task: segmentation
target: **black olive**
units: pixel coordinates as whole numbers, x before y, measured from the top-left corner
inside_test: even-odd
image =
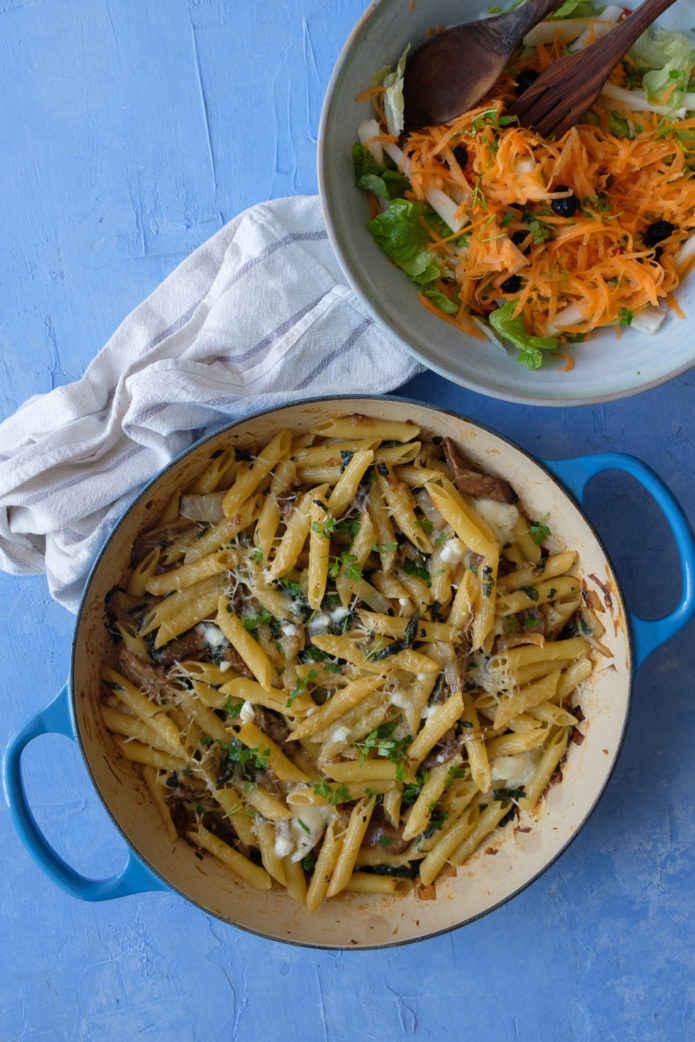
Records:
[[[551,200],[551,209],[559,216],[568,218],[573,216],[579,204],[579,200],[573,193],[568,196]],[[555,192],[561,192],[570,191],[569,186],[565,185],[558,185],[552,190]]]
[[[539,72],[528,67],[520,72],[516,79],[515,93],[517,96],[523,93],[539,76]]]
[[[468,160],[468,156],[467,149],[462,145],[457,145],[453,150],[453,154],[458,163],[461,168],[465,167]]]
[[[517,274],[513,274],[501,283],[500,289],[505,293],[515,293],[519,292],[522,286],[523,282],[522,278]]]
[[[511,240],[514,245],[519,246],[528,238],[529,232],[526,230],[520,229],[513,232],[511,236]]]
[[[653,254],[653,260],[658,261],[661,256],[663,252],[662,247],[657,245],[654,249]]]
[[[672,234],[675,229],[673,224],[665,220],[657,220],[648,226],[643,237],[645,244],[649,247],[654,246]]]

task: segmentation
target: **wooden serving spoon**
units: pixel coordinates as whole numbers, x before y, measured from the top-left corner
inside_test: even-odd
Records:
[[[404,78],[404,124],[408,131],[446,122],[473,107],[490,89],[503,71],[511,54],[526,32],[559,6],[563,0],[527,0],[522,6],[500,15],[445,30],[424,43],[407,60]]]

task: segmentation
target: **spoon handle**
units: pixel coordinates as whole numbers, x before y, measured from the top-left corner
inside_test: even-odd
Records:
[[[527,0],[521,6],[497,16],[487,19],[486,23],[502,38],[512,47],[533,27],[560,6],[564,0]]]
[[[660,14],[674,4],[677,0],[646,0],[642,4],[618,25],[603,37],[592,44],[586,50],[587,58],[590,51],[596,58],[600,57],[607,62],[613,57],[618,61]]]

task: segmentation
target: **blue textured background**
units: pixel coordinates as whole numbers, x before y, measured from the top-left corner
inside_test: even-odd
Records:
[[[597,811],[564,856],[516,900],[469,927],[416,945],[379,952],[320,953],[262,941],[209,918],[175,895],[159,893],[98,905],[81,904],[54,886],[24,853],[3,806],[0,820],[0,1041],[239,1040],[334,1042],[401,1038],[544,1042],[676,1042],[695,1039],[692,864],[695,851],[692,800],[695,705],[691,625],[647,659],[636,678],[631,719],[619,766]],[[316,191],[315,145],[322,96],[343,41],[362,12],[359,0],[303,0],[296,4],[249,0],[0,0],[0,418],[33,394],[75,379],[124,317],[189,252],[240,210],[265,198]],[[403,390],[483,421],[541,457],[558,458],[609,449],[633,453],[655,467],[694,518],[692,372],[657,390],[606,406],[549,411],[496,403],[427,374]],[[55,694],[67,675],[73,618],[50,599],[43,579],[0,576],[5,639],[0,645],[3,686],[0,743]],[[110,874],[124,862],[124,850],[94,795],[74,746],[65,738],[46,737],[30,745],[23,760],[35,815],[55,845],[81,872]],[[585,504],[614,558],[631,610],[654,617],[674,605],[679,583],[678,560],[657,508],[627,479],[607,477],[592,484]]]

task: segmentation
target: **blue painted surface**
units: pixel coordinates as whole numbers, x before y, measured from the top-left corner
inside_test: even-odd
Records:
[[[613,781],[590,821],[563,857],[515,901],[463,930],[419,944],[381,952],[317,953],[259,940],[209,918],[171,893],[152,893],[99,904],[79,903],[50,882],[23,850],[4,807],[0,811],[0,1039],[4,1042],[241,1039],[292,1042],[465,1039],[606,1042],[695,1039],[692,757],[695,717],[693,623],[647,658],[637,674],[627,738]],[[71,0],[0,0],[0,230],[0,416],[8,415],[28,396],[76,378],[126,314],[191,250],[244,207],[270,197],[314,191],[316,130],[323,91],[343,41],[363,10],[358,0],[304,0],[299,4],[229,0]],[[664,387],[605,407],[547,410],[495,403],[427,373],[401,390],[480,420],[544,459],[606,451],[633,453],[656,470],[694,519],[693,372]],[[4,692],[0,745],[60,690],[68,669],[73,618],[50,599],[43,579],[0,576],[0,595],[6,634],[0,652]],[[94,795],[72,741],[52,735],[32,742],[23,757],[25,780],[34,815],[61,855],[80,872],[109,877],[125,866],[126,854]],[[660,511],[631,478],[611,473],[590,483],[585,504],[614,559],[631,611],[652,619],[675,608],[681,565]]]

